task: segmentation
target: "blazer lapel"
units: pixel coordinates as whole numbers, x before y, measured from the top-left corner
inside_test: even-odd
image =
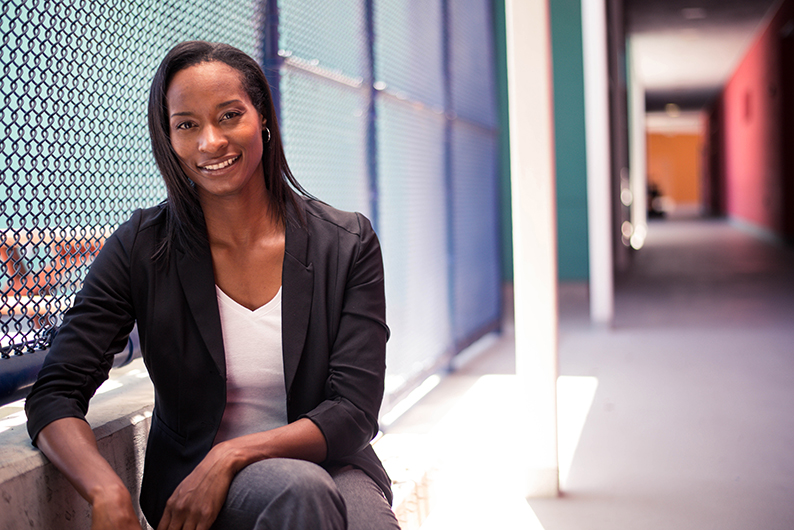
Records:
[[[211,255],[207,245],[200,249],[196,257],[188,255],[181,250],[177,251],[177,269],[180,281],[191,312],[195,320],[204,341],[215,363],[222,378],[226,379],[226,368],[222,334]]]
[[[296,221],[294,216],[288,215],[285,238],[285,254],[282,273],[282,342],[286,389],[288,394],[294,380],[299,364],[307,335],[313,296],[313,266],[308,262],[308,251],[309,235],[305,228]]]

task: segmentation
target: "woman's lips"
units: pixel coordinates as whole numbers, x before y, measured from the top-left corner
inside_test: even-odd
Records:
[[[209,171],[215,171],[223,169],[230,166],[236,162],[240,157],[239,155],[219,163],[215,164],[202,166],[198,166],[200,170]]]

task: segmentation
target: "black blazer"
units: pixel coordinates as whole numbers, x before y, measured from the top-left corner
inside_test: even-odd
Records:
[[[191,254],[183,249],[174,250],[167,266],[153,262],[152,255],[165,236],[165,205],[138,211],[110,237],[95,260],[48,353],[38,379],[26,401],[29,434],[34,441],[41,428],[62,417],[84,417],[96,388],[106,379],[115,352],[120,351],[137,320],[142,355],[155,388],[155,403],[145,460],[140,507],[153,527],[157,525],[170,494],[211,449],[226,403],[225,359],[210,250],[206,241]],[[289,207],[282,278],[282,336],[288,418],[290,422],[306,416],[322,430],[327,442],[327,466],[353,464],[374,478],[391,502],[390,480],[369,443],[378,431],[377,417],[382,399],[385,370],[385,345],[389,332],[386,326],[383,269],[379,242],[369,222],[363,215],[338,211],[320,202],[296,197],[307,224],[302,226],[293,208]]]

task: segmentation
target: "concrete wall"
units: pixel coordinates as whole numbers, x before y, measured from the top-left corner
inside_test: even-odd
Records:
[[[587,280],[589,275],[588,244],[587,180],[584,112],[584,83],[581,15],[581,0],[549,0],[553,57],[554,108],[557,228],[558,273],[560,280]],[[500,130],[502,210],[503,280],[512,281],[512,235],[510,197],[509,143],[506,92],[506,74],[504,70],[504,0],[494,0],[497,73],[500,98],[499,102]]]
[[[24,423],[0,433],[0,530],[44,529],[59,530],[84,530],[90,527],[90,507],[52,464],[31,443]],[[149,429],[153,398],[153,392],[148,377],[142,378],[136,376],[142,372],[141,360],[136,360],[119,379],[123,384],[95,397],[92,401],[88,419],[97,437],[99,450],[115,469],[131,492],[141,523],[146,524],[137,504],[143,466],[144,450]]]

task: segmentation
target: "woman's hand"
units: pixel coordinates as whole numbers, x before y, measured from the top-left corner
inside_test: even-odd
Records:
[[[178,486],[169,499],[157,530],[207,530],[213,524],[225,501],[232,480],[237,471],[234,466],[233,454],[228,445],[223,443],[215,446],[195,469]]]
[[[95,496],[92,505],[92,517],[91,530],[142,530],[141,525],[135,513],[129,493],[125,488],[123,491],[113,492]]]
[[[311,420],[304,418],[290,424],[267,431],[247,435],[222,442],[214,446],[198,466],[179,485],[169,499],[157,530],[208,530],[217,517],[226,499],[232,481],[237,472],[254,462],[270,458],[293,458],[322,463],[327,453],[327,445],[323,434]]]

